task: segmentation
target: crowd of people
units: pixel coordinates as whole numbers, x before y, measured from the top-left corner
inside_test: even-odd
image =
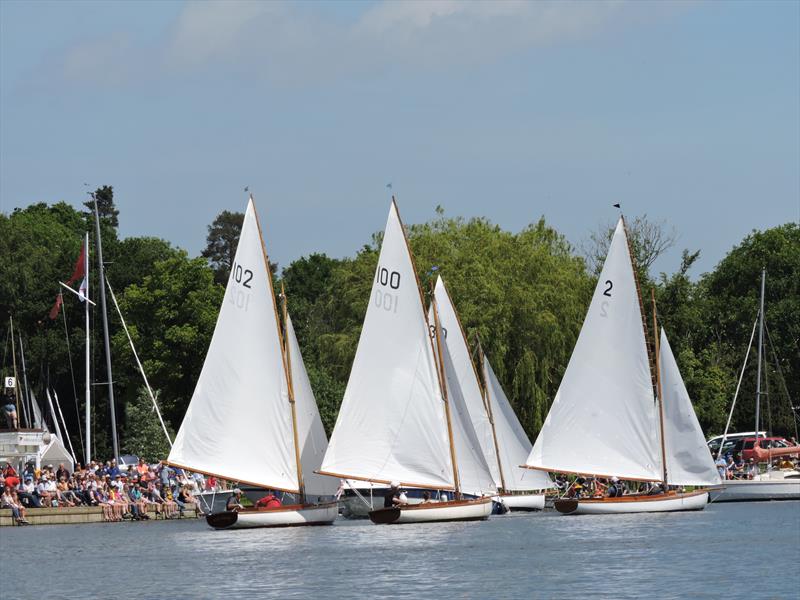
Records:
[[[30,462],[20,474],[8,462],[0,474],[0,508],[10,508],[17,524],[27,524],[28,510],[82,506],[102,507],[104,521],[148,520],[151,508],[157,518],[169,519],[182,516],[186,510],[196,511],[193,491],[207,487],[208,482],[162,463],[148,464],[142,459],[136,465],[119,467],[114,459],[104,463],[92,462],[85,467],[78,463],[71,473],[62,463],[55,470],[51,464],[38,468]]]
[[[727,452],[724,456],[720,456],[716,459],[715,464],[719,475],[722,480],[743,479],[752,479],[760,473],[759,464],[751,457],[746,463],[740,453],[737,453]],[[772,469],[798,469],[798,459],[793,459],[789,457],[782,457],[777,459],[770,465]]]

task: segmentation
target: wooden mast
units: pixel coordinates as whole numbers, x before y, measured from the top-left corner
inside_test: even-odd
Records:
[[[666,456],[664,407],[662,389],[660,357],[660,339],[658,334],[656,305],[654,288],[651,288],[651,295],[653,314],[653,326],[655,350],[657,393],[659,405],[659,416],[660,436],[662,459],[662,470],[664,489],[666,492],[667,480],[667,471]]]
[[[476,335],[479,358],[482,376],[479,380],[479,383],[482,380],[481,388],[483,393],[484,402],[491,427],[498,468],[501,481],[502,491],[507,491],[503,470],[499,454],[500,454],[499,446],[497,438],[495,424],[491,405],[491,401],[489,397],[488,378],[488,373],[486,369],[485,359],[479,336]]]
[[[438,310],[435,303],[435,295],[432,290],[431,296],[435,325],[435,336],[439,350],[438,354],[431,338],[431,347],[437,366],[437,372],[445,408],[454,481],[455,495],[459,500],[461,495],[455,448],[452,430],[452,426],[446,382],[441,352],[441,330],[438,318]],[[424,321],[430,325],[426,311],[422,288],[415,262],[394,195],[392,195],[392,204],[398,219],[412,266],[421,304]]]
[[[300,459],[294,395],[290,367],[288,363],[288,354],[280,321],[277,305],[274,301],[274,290],[271,271],[260,222],[252,194],[248,198],[253,204],[254,214],[266,268],[266,274],[269,291],[273,299],[273,305],[279,342],[281,349],[281,356],[287,382],[289,402],[290,403],[293,429],[293,436],[299,492],[301,503],[305,503],[305,490]],[[283,307],[284,315],[286,314],[285,295],[284,296]]]
[[[453,435],[451,415],[444,369],[442,341],[442,333],[438,313],[438,309],[433,288],[431,291],[431,303],[435,326],[435,334],[436,344],[438,352],[433,355],[438,357],[437,371],[439,375],[447,422],[447,426],[453,471],[456,499],[461,499],[460,481],[458,471],[456,459],[456,454]]]
[[[651,372],[651,380],[654,393],[659,401],[659,417],[661,436],[662,466],[662,473],[664,488],[666,492],[666,458],[664,436],[663,404],[661,403],[660,380],[658,362],[657,336],[654,333],[653,342],[656,346],[655,351],[655,360],[650,345],[647,341],[647,333],[648,329],[646,323],[641,290],[632,247],[624,216],[621,216],[624,231],[629,253],[629,257],[637,293],[637,298],[639,305],[646,350],[648,355],[648,362]],[[656,317],[654,304],[654,323]]]
[[[288,334],[288,320],[287,299],[283,283],[281,283],[281,291],[284,335],[282,347],[284,353],[287,378],[288,393],[291,410],[295,455],[298,481],[300,489],[301,501],[305,503],[305,489],[302,470],[296,409],[296,403],[294,395]]]

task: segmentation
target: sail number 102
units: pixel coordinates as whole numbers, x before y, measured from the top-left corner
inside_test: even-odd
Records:
[[[251,283],[254,274],[252,270],[245,268],[236,262],[232,264],[230,277],[233,282],[245,289],[229,285],[227,290],[228,298],[236,307],[248,311],[249,305]]]
[[[380,286],[384,288],[383,291],[376,286],[373,301],[376,307],[380,307],[389,312],[397,313],[399,301],[399,295],[393,292],[399,289],[401,280],[401,276],[399,272],[395,271],[391,271],[379,265],[376,274],[375,282]]]

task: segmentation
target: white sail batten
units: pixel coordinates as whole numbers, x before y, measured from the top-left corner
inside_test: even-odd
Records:
[[[442,344],[443,357],[452,425],[453,435],[461,492],[472,496],[493,495],[498,491],[491,470],[473,426],[472,416],[464,396],[462,385],[465,381],[459,377],[447,344]],[[472,373],[473,380],[476,375]]]
[[[653,408],[655,404],[640,305],[624,226],[621,218],[613,236],[589,309],[567,368],[542,429],[526,462],[528,466],[542,470],[618,476],[624,479],[661,480],[660,457]]]
[[[539,490],[554,488],[551,478],[544,472],[539,470],[527,469],[520,466],[525,462],[532,449],[532,445],[516,415],[499,382],[492,368],[488,358],[484,357],[484,366],[488,391],[488,400],[491,404],[492,412],[498,444],[499,456],[504,475],[506,491]]]
[[[286,343],[290,359],[293,389],[296,406],[297,427],[302,469],[306,495],[308,497],[320,496],[325,497],[334,495],[339,485],[338,479],[314,473],[320,468],[328,443],[327,437],[319,413],[318,408],[303,360],[290,317],[287,314],[286,329]]]
[[[719,476],[673,354],[665,332],[662,327],[660,339],[661,392],[663,397],[664,429],[667,469],[667,480],[670,485],[712,486],[721,484]]]
[[[208,352],[192,398],[167,462],[193,470],[271,488],[293,491],[299,490],[295,460],[292,421],[275,304],[270,275],[252,198],[248,204],[233,265]]]
[[[447,347],[455,374],[460,387],[461,394],[469,414],[477,441],[487,463],[496,486],[500,486],[501,482],[491,424],[489,420],[479,382],[455,308],[442,278],[438,276],[434,292],[436,300],[440,325],[444,334],[444,343]],[[429,310],[429,322],[433,324],[432,306]],[[457,455],[460,464],[460,454],[457,449]]]
[[[320,472],[340,477],[379,482],[397,481],[410,486],[452,489],[454,485],[445,412],[428,325],[409,249],[394,201],[390,209],[366,315],[349,379],[337,420]]]

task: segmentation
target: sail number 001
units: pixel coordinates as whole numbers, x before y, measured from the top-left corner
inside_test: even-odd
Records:
[[[235,289],[229,285],[228,292],[230,301],[238,308],[248,311],[250,295],[248,290],[251,288],[251,282],[253,278],[253,271],[249,269],[244,268],[239,264],[234,262],[231,268],[231,279],[236,283],[247,289],[247,290],[239,289]]]
[[[401,278],[400,272],[394,271],[390,271],[387,269],[379,266],[376,272],[376,281],[379,285],[389,289],[382,290],[376,287],[374,297],[374,302],[376,307],[380,307],[387,311],[396,313],[399,301],[399,296],[391,291],[399,289]]]

